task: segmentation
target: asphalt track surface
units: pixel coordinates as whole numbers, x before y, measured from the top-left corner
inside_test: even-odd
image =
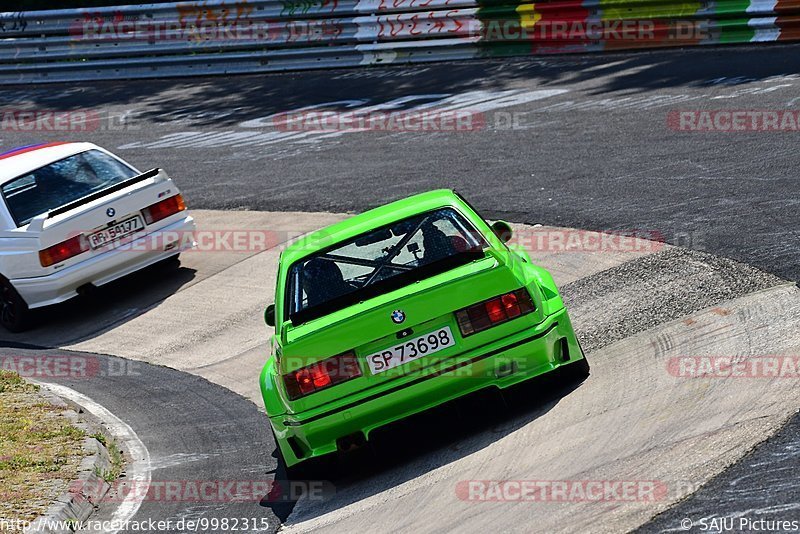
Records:
[[[667,126],[667,113],[676,110],[791,110],[800,107],[800,46],[784,45],[547,58],[538,60],[484,61],[429,66],[171,81],[121,82],[1,90],[0,101],[4,108],[75,109],[127,117],[126,127],[103,125],[96,131],[78,133],[2,131],[3,147],[67,138],[93,141],[121,154],[143,169],[158,165],[178,180],[191,206],[199,208],[322,211],[358,211],[413,193],[437,187],[456,187],[487,215],[516,221],[603,230],[641,229],[662,234],[668,241],[740,260],[790,280],[800,279],[798,263],[798,132],[704,133],[674,131]],[[439,101],[465,94],[477,111],[487,114],[487,127],[456,133],[373,132],[255,138],[249,134],[268,132],[256,120],[269,115],[340,100],[360,100],[355,106],[377,105],[407,97],[415,104]],[[170,388],[159,389],[159,379],[188,380],[203,398],[196,402],[229,407],[223,418],[236,422],[236,433],[206,432],[199,441],[184,440],[203,451],[231,450],[261,475],[270,468],[271,441],[265,434],[265,420],[249,402],[189,375],[158,368],[146,372],[175,374],[131,384],[91,382],[92,391],[85,391],[135,428],[173,428],[168,409]],[[780,433],[702,491],[643,529],[671,529],[678,517],[748,510],[742,495],[775,485],[776,477],[798,473],[797,455],[776,457],[773,452],[797,447],[797,418]],[[115,400],[120,391],[150,391],[165,402],[143,405]],[[781,464],[781,471],[754,475],[751,460],[759,455]],[[738,498],[723,498],[731,480],[737,481]],[[793,493],[784,491],[776,505],[790,505]],[[517,128],[506,128],[507,113],[516,113]],[[192,417],[213,417],[202,410],[195,406]]]
[[[76,109],[128,117],[128,127],[102,124],[95,132],[68,134],[117,150],[143,169],[158,165],[180,180],[192,206],[205,208],[316,211],[358,211],[435,187],[456,187],[488,215],[522,222],[601,230],[637,228],[662,233],[668,240],[743,261],[792,280],[800,279],[796,252],[800,244],[798,232],[797,132],[680,132],[666,126],[670,110],[800,110],[800,45],[782,45],[662,51],[501,61],[476,61],[407,68],[388,68],[180,80],[94,83],[1,89],[0,105],[9,110],[32,105],[44,110]],[[342,100],[360,108],[406,99],[398,110],[485,90],[488,104],[467,104],[464,109],[485,112],[486,126],[469,132],[423,133],[374,131],[325,136],[316,134],[255,137],[276,132],[262,125],[264,116]],[[2,132],[4,147],[66,137],[63,132]],[[535,91],[558,93],[514,106],[501,100]],[[517,113],[517,129],[507,129],[508,113]]]
[[[777,520],[798,520],[800,493],[797,482],[800,478],[800,467],[797,461],[800,418],[795,417],[783,430],[741,460],[735,468],[729,470],[679,504],[642,527],[638,532],[664,532],[682,530],[681,522],[688,519],[695,528],[714,531],[715,525],[723,526],[720,517],[728,517],[738,531],[753,530],[748,523],[740,524],[742,520],[763,519],[773,522]],[[773,531],[791,531],[792,528],[779,527]],[[752,514],[757,509],[760,513]],[[764,530],[771,527],[760,527]]]
[[[490,395],[413,422],[377,437],[376,456],[363,456],[335,478],[336,494],[330,502],[303,501],[298,518],[303,532],[319,523],[330,531],[350,531],[353,519],[379,532],[396,529],[392,516],[412,505],[418,508],[407,531],[459,524],[464,503],[452,503],[452,486],[477,467],[484,477],[510,468],[516,476],[610,476],[623,471],[657,478],[679,492],[688,480],[705,480],[780,426],[795,405],[791,379],[775,382],[718,380],[699,385],[670,377],[664,365],[670,356],[700,352],[712,345],[716,354],[757,354],[800,345],[797,288],[775,277],[734,262],[674,248],[643,253],[566,253],[537,257],[559,280],[574,322],[597,372],[579,387],[553,388],[550,378],[507,398],[509,410]],[[71,345],[90,350],[83,352],[9,350],[0,356],[69,355],[82,361],[100,361],[99,370],[64,383],[89,394],[138,431],[155,467],[151,479],[160,487],[133,517],[134,521],[169,521],[247,517],[285,518],[291,503],[176,500],[164,497],[163,484],[177,481],[282,480],[281,467],[270,460],[261,468],[254,450],[273,451],[274,445],[264,431],[267,420],[254,409],[260,401],[254,379],[267,350],[265,336],[254,346],[236,347],[236,332],[257,334],[264,328],[257,317],[268,292],[267,280],[246,286],[242,272],[259,272],[268,280],[276,249],[248,257],[186,253],[182,269],[153,268],[99,290],[91,299],[78,299],[53,309],[47,323],[23,335],[0,334],[0,339]],[[668,504],[646,503],[642,506],[525,507],[524,513],[550,528],[594,524],[605,532],[622,532],[622,524],[635,527]],[[267,219],[279,228],[281,218],[303,224],[301,214],[195,211],[199,227],[257,225]],[[483,512],[473,504],[465,509],[473,526],[503,529],[516,521],[514,513]],[[229,311],[218,302],[212,311],[198,315],[200,304],[214,297],[212,287],[221,287],[239,307]],[[141,361],[145,360],[185,370],[247,396],[243,398],[203,380]],[[114,516],[116,499],[102,504],[97,520]],[[196,338],[185,312],[192,313],[207,335]],[[758,309],[772,310],[785,308],[780,321],[765,319]],[[409,485],[429,494],[426,500],[404,491]],[[92,355],[106,349],[131,360]],[[533,441],[538,444],[537,454],[521,454]],[[393,505],[375,514],[376,499]],[[631,428],[621,436],[606,431],[613,428]],[[512,467],[495,458],[518,457]],[[229,317],[238,317],[231,339]],[[303,223],[323,224],[318,214]],[[218,336],[230,347],[219,351]],[[188,352],[174,344],[189,341]]]

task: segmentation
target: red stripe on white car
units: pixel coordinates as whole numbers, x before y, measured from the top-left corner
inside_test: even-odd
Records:
[[[68,144],[68,142],[54,142],[50,143],[29,146],[16,149],[13,150],[0,155],[0,160],[5,159],[16,156],[26,153],[46,148]]]

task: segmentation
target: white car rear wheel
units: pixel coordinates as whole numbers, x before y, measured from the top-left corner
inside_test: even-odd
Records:
[[[9,331],[14,333],[24,331],[27,327],[30,313],[27,305],[20,295],[8,281],[4,280],[0,280],[0,324]]]

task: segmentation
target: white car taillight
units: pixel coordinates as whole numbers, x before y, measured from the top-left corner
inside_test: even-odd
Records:
[[[89,246],[87,238],[81,234],[40,251],[39,254],[40,262],[43,267],[48,267],[66,260],[89,250]]]
[[[142,210],[145,220],[148,225],[159,221],[171,215],[185,210],[186,208],[182,195],[178,194],[158,202]]]

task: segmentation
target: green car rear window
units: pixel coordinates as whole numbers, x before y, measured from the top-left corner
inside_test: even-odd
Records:
[[[293,265],[289,274],[288,314],[294,324],[299,324],[343,308],[354,303],[451,269],[483,257],[487,241],[453,208],[443,208],[408,218],[361,235],[318,254],[312,255]]]

